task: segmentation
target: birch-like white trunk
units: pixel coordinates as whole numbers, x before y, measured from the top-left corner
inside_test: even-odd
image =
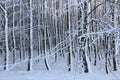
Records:
[[[9,54],[8,41],[8,17],[6,8],[6,4],[5,3],[5,8],[2,8],[4,7],[0,4],[1,9],[4,11],[5,17],[5,46],[6,54],[5,52],[6,55],[5,56],[6,60],[5,58],[6,63],[5,61],[6,65],[5,64],[6,67],[6,71],[10,70],[9,69]]]
[[[30,0],[30,52],[31,56],[30,63],[30,69],[32,72],[33,68],[33,17],[32,8],[33,10],[32,5],[32,0]]]
[[[72,50],[72,46],[71,33],[71,0],[68,0],[68,15],[69,21],[68,19],[69,25],[69,35],[70,47],[70,68],[72,72],[73,70],[73,59]]]
[[[48,58],[46,58],[46,56],[48,56],[49,55],[47,51],[47,33],[46,35],[47,31],[47,24],[46,19],[47,21],[47,14],[46,16],[47,12],[46,10],[47,8],[47,1],[45,0],[44,7],[45,7],[45,11],[44,16],[45,14],[44,19],[44,25],[45,29],[44,34],[45,45],[44,43],[45,49],[45,54],[44,52],[45,55],[45,60],[44,58],[45,65],[48,71],[50,71],[50,68],[48,62]]]
[[[16,46],[15,33],[15,29],[14,28],[15,28],[14,24],[15,25],[14,21],[15,23],[15,10],[14,6],[15,8],[14,4],[14,0],[13,0],[13,43],[14,47],[12,48],[14,48],[13,53],[13,63],[17,62],[16,61]]]
[[[113,69],[115,71],[117,70],[116,57],[117,54],[119,54],[119,44],[118,41],[119,41],[119,29],[117,25],[117,18],[118,16],[117,16],[117,5],[116,4],[117,3],[117,0],[115,0],[115,6],[114,6],[114,25],[116,29],[116,38],[115,38],[115,54],[113,54]],[[115,55],[116,54],[116,55]]]
[[[86,39],[86,43],[85,50],[86,59],[88,66],[88,68],[89,72],[93,72],[92,71],[89,59],[88,54],[88,48],[89,44],[87,43],[90,43],[88,39],[89,38],[90,38],[89,34]],[[87,23],[91,22],[90,21],[90,15],[89,17],[88,13],[90,13],[90,2],[88,0],[87,5],[87,10],[86,8],[87,11]],[[88,23],[87,28],[87,33],[90,33],[90,25]]]
[[[22,38],[22,28],[21,23],[22,11],[22,0],[20,0],[20,59],[23,60],[23,46],[22,43],[23,45],[22,41],[23,43]]]
[[[56,8],[57,4],[56,6],[56,0],[55,1],[55,9],[54,7],[55,11],[54,13],[55,19],[55,23],[56,35],[56,46],[58,42],[58,28],[57,23],[58,25],[57,21],[57,17],[56,12],[57,12]],[[57,59],[57,51],[55,54],[55,63]]]
[[[6,20],[5,27],[5,39],[6,51],[6,69],[8,72],[9,68],[9,54],[8,41],[8,16],[7,18],[8,14],[7,16],[7,10],[4,10],[5,14],[5,22]],[[6,5],[5,6],[6,8]]]
[[[116,6],[117,0],[115,0],[114,13],[114,25],[116,29],[117,34],[116,32],[115,46],[115,51],[116,55],[119,54],[119,41],[118,43],[119,39],[119,27],[117,25],[117,17],[118,19],[117,11],[118,13],[117,8],[117,4]]]
[[[38,1],[38,5],[37,3],[38,8],[37,12],[38,10],[38,57],[40,55],[41,51],[41,45],[40,47],[41,43],[41,37],[40,32],[41,34],[40,26],[41,28],[40,23],[40,17],[41,19],[40,14],[40,8],[39,3],[40,5],[39,0]],[[39,59],[38,60],[39,62]]]

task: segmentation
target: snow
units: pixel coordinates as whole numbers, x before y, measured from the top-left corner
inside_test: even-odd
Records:
[[[109,74],[106,74],[104,70],[105,69],[101,70],[95,67],[91,66],[92,70],[90,73],[83,73],[80,67],[78,66],[73,68],[77,69],[75,70],[70,72],[69,73],[68,68],[66,65],[65,67],[67,60],[66,58],[64,59],[60,57],[56,63],[54,63],[54,60],[52,61],[51,62],[52,58],[51,56],[48,61],[49,61],[51,69],[52,69],[51,71],[47,71],[45,67],[44,62],[43,60],[38,61],[40,62],[34,61],[33,71],[26,71],[27,69],[26,70],[27,66],[27,63],[25,62],[22,63],[14,66],[14,68],[9,71],[0,71],[0,80],[120,80],[119,73],[120,73],[119,70],[115,72],[109,72]],[[66,55],[65,57],[67,57]]]
[[[68,68],[66,65],[65,67],[67,60],[61,58],[57,58],[59,59],[56,63],[52,64],[54,61],[49,62],[52,70],[51,71],[47,71],[45,67],[43,66],[45,66],[43,60],[40,60],[39,64],[38,62],[34,62],[33,71],[26,71],[27,65],[27,63],[26,62],[15,66],[14,68],[9,71],[0,71],[0,80],[120,80],[119,74],[120,72],[116,71],[118,72],[111,72],[108,74],[105,73],[105,71],[100,70],[94,67],[90,67],[92,68],[92,72],[88,73],[83,73],[77,65],[76,70],[70,72],[69,73]]]
[[[15,0],[11,0],[10,3],[6,1],[1,1],[0,7],[0,16],[3,16],[4,18],[1,17],[0,21],[2,24],[1,26],[6,28],[4,29],[1,28],[0,35],[1,45],[0,43],[0,48],[2,48],[3,53],[0,54],[0,80],[120,80],[120,62],[119,58],[120,56],[119,52],[120,46],[120,31],[118,23],[118,18],[120,13],[118,13],[119,8],[117,3],[116,5],[117,0],[113,3],[106,1],[104,6],[101,5],[105,3],[101,1],[99,3],[94,0],[66,0],[51,0],[52,4],[49,0],[43,0],[39,1],[36,6],[36,1],[32,0],[28,1],[19,0],[16,2]],[[30,71],[27,71],[28,67],[28,61],[30,61]],[[89,73],[84,73],[87,71],[84,71],[85,67],[89,68],[88,69]],[[49,68],[49,72],[46,68],[46,64]],[[55,58],[55,54],[57,54],[57,61]],[[118,71],[114,72],[113,70],[116,70],[116,66]],[[25,60],[23,59],[23,55],[25,55]],[[96,59],[96,67],[94,64]],[[84,50],[86,55],[82,52]],[[87,62],[87,65],[83,64]],[[71,71],[68,71],[70,67]],[[102,11],[102,16],[100,15]],[[39,50],[37,49],[39,45]],[[20,38],[17,37],[20,35]],[[6,70],[3,68],[6,67]],[[105,72],[108,71],[108,74]],[[100,7],[106,8],[104,9]],[[10,26],[13,25],[13,27]],[[116,55],[113,54],[116,53]],[[37,33],[37,38],[36,36]],[[88,49],[89,46],[89,51]],[[39,56],[38,54],[39,51]],[[69,55],[70,52],[70,57]]]
[[[86,73],[82,74],[73,72],[57,71],[48,71],[50,72],[46,71],[33,71],[29,72],[25,71],[11,71],[7,72],[8,71],[4,72],[0,72],[0,80],[118,80],[120,79],[119,74],[119,72],[116,72],[112,74],[111,73],[109,74],[105,74],[104,72],[104,74],[100,72],[92,73]],[[117,76],[114,76],[115,75]]]

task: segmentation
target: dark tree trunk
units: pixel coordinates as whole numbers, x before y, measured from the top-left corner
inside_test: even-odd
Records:
[[[107,75],[108,73],[107,62],[107,53],[105,53],[105,68]]]
[[[113,71],[117,71],[117,67],[116,62],[115,52],[113,52]]]
[[[48,66],[47,61],[48,60],[44,59],[46,69],[49,71],[50,70]]]
[[[4,51],[4,70],[6,70],[6,51]]]
[[[83,56],[83,60],[84,72],[87,73],[89,72],[88,68],[88,64],[86,60],[86,56],[88,55],[85,55],[85,51],[83,51],[82,58]]]
[[[70,68],[71,62],[71,57],[70,59],[71,54],[70,56],[70,49],[69,51],[70,48],[68,46],[68,71],[71,71],[71,66]]]
[[[30,71],[30,64],[31,66],[30,61],[31,57],[30,48],[29,49],[28,58],[29,56],[28,62],[27,71]]]

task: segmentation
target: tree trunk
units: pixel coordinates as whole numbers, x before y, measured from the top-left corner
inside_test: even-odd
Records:
[[[7,72],[9,69],[9,53],[8,40],[8,16],[6,6],[6,2],[5,4],[5,8],[2,8],[4,7],[0,4],[1,9],[4,11],[5,15],[5,56],[4,59],[5,57],[4,62],[5,60],[4,65],[5,67],[4,68]]]

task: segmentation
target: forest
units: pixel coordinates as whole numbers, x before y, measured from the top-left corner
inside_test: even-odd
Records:
[[[120,10],[120,0],[0,0],[0,71],[14,71],[18,70],[23,71],[35,71],[33,70],[42,71],[40,70],[51,71],[56,70],[56,65],[58,70],[64,70],[70,72],[74,71],[78,71],[84,73],[94,72],[94,70],[102,71],[104,73],[108,74],[112,72],[119,71],[120,69]]]

